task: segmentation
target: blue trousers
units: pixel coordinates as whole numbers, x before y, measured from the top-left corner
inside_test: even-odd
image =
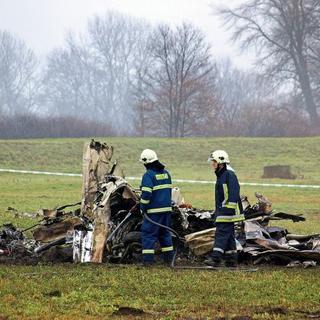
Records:
[[[142,244],[143,262],[147,264],[155,262],[154,261],[155,245],[158,240],[161,247],[163,261],[167,263],[171,262],[173,255],[173,250],[172,237],[170,231],[166,229],[153,224],[144,217],[143,223],[141,228],[142,236]],[[164,213],[160,213],[148,214],[149,218],[158,223],[170,227],[171,225],[171,212],[166,212]]]
[[[216,223],[216,229],[215,238],[212,256],[212,259],[217,262],[220,262],[224,256],[226,261],[237,261],[237,256],[236,243],[235,238],[234,223],[230,222],[226,223],[219,222],[221,223]]]

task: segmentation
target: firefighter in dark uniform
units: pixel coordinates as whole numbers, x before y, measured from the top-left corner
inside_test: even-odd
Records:
[[[142,178],[141,187],[141,192],[140,209],[142,214],[147,216],[152,220],[159,224],[170,227],[171,223],[171,194],[172,184],[170,175],[163,164],[159,162],[157,155],[153,150],[145,149],[141,154],[140,161],[144,164],[146,171]],[[157,241],[159,241],[164,262],[168,264],[173,260],[173,250],[172,237],[170,231],[149,221],[144,217],[143,223],[141,228],[142,236],[142,245],[143,263],[146,265],[150,265],[154,263],[155,246]]]
[[[212,266],[217,267],[221,266],[222,259],[224,259],[227,267],[237,267],[237,253],[235,236],[234,223],[244,220],[244,216],[241,211],[240,188],[237,177],[233,169],[229,165],[230,161],[227,153],[223,150],[216,150],[210,154],[209,161],[217,177],[215,188],[215,206],[216,228],[215,239],[212,253],[210,259],[206,260],[205,263]]]

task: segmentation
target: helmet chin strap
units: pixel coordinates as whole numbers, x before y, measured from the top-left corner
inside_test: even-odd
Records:
[[[223,169],[226,165],[225,163],[221,163],[223,164],[219,164],[218,167],[216,171],[219,171]]]

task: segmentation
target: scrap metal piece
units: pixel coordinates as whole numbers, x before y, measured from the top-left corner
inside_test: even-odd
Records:
[[[269,233],[256,221],[245,221],[244,224],[244,228],[246,240],[251,240],[262,239],[271,238]]]
[[[248,200],[247,196],[243,195],[241,195],[240,200],[241,198],[242,207],[244,211],[245,211],[251,208],[250,202]]]
[[[283,219],[292,220],[294,222],[298,222],[307,220],[300,214],[291,214],[282,212],[278,212],[276,213],[275,213],[271,216]]]
[[[53,218],[57,217],[58,211],[54,209],[41,209],[37,212],[39,212],[39,214],[46,218]]]
[[[316,261],[303,261],[302,263],[304,267],[305,268],[314,267],[318,264],[317,263]]]
[[[283,249],[292,250],[299,250],[295,248],[290,246],[287,244],[282,244],[275,240],[271,239],[256,239],[255,242],[260,245],[264,247],[265,248],[273,250]]]
[[[179,206],[185,203],[184,198],[183,199],[180,189],[181,188],[175,187],[173,188],[172,189],[172,201],[174,205]]]
[[[286,235],[287,240],[308,241],[313,238],[320,238],[320,234],[303,235],[292,234],[290,233]]]
[[[208,229],[201,231],[189,234],[185,236],[185,239],[189,247],[195,255],[200,256],[212,251],[215,232],[216,228],[210,228],[212,229]]]
[[[73,261],[76,262],[82,262],[80,263],[90,262],[92,258],[92,253],[93,231],[93,227],[91,223],[89,223],[87,227],[76,228],[73,233],[73,239],[72,243],[73,251]]]
[[[131,187],[127,182],[127,181],[120,177],[112,177],[114,178],[110,181],[101,185],[101,189],[104,190],[101,199],[95,203],[93,211],[95,215],[95,218],[93,223],[94,229],[93,233],[92,262],[101,263],[105,246],[106,241],[109,230],[108,225],[111,215],[111,202],[112,196],[118,192],[122,193],[121,194],[122,198],[127,199],[132,199],[134,205],[138,202],[138,198]]]
[[[68,217],[60,221],[54,222],[49,220],[44,223],[46,224],[41,225],[33,231],[33,236],[36,241],[49,242],[65,237],[68,231],[72,231],[75,227],[80,225],[84,222],[78,217],[74,216]]]
[[[315,261],[320,264],[320,252],[311,250],[269,250],[257,254],[256,257],[255,264],[261,263],[263,261],[274,261],[279,260],[277,261],[287,262],[287,263],[293,260],[303,261],[310,260]]]
[[[255,195],[258,201],[257,205],[258,207],[258,211],[260,211],[266,214],[271,213],[273,211],[272,206],[272,202],[270,201],[265,197],[261,194],[257,192],[255,192]]]
[[[312,250],[320,252],[320,238],[316,239],[312,239],[308,241],[310,242],[307,243],[311,243],[312,247]]]

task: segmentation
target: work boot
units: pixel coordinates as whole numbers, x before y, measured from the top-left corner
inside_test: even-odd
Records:
[[[232,254],[230,255],[226,255],[225,258],[225,266],[228,268],[236,268],[238,265],[238,258],[237,254]]]
[[[211,258],[208,259],[204,261],[205,264],[210,266],[213,267],[220,267],[222,266],[221,261],[222,260],[218,261],[220,260],[214,260]]]
[[[166,266],[171,266],[172,261],[174,257],[173,251],[168,252],[164,253],[163,254],[162,256],[163,262]]]

